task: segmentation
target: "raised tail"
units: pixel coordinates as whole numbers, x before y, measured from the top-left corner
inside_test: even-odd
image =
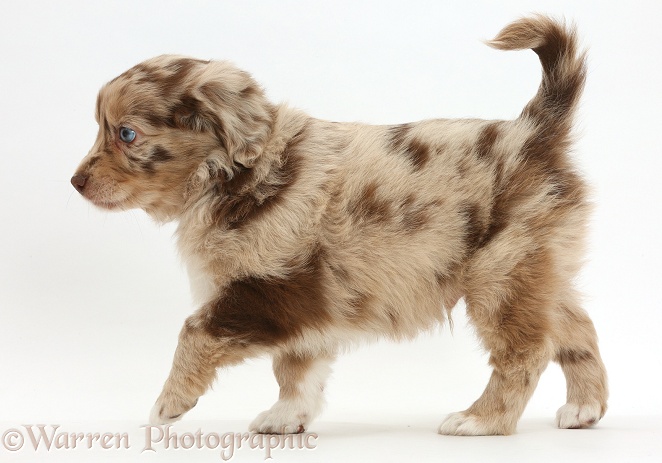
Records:
[[[537,93],[524,109],[520,117],[531,119],[542,131],[552,131],[546,135],[567,136],[571,128],[572,118],[583,89],[586,77],[586,54],[578,51],[576,30],[546,16],[538,15],[516,21],[507,26],[491,41],[486,43],[492,47],[503,50],[531,49],[539,56],[543,69],[543,78]]]

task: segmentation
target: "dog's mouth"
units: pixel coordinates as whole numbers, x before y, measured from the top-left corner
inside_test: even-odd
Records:
[[[84,197],[98,207],[102,209],[111,211],[118,210],[124,210],[130,208],[126,206],[129,202],[129,194],[124,194],[120,191],[116,191],[111,194],[107,191],[95,192],[91,191],[83,194]]]
[[[88,175],[76,174],[71,180],[72,184],[83,197],[98,207],[105,210],[120,210],[124,209],[129,196],[128,194],[122,194],[122,190],[118,190],[116,185],[112,183],[91,183]]]
[[[109,210],[119,210],[123,209],[122,204],[119,202],[115,201],[103,200],[88,198],[90,202],[91,202],[96,206],[102,209]]]

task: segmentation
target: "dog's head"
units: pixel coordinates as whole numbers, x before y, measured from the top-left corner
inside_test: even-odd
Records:
[[[233,171],[254,166],[266,143],[272,127],[273,112],[261,89],[248,74],[225,62],[203,61],[177,56],[160,56],[137,65],[105,85],[99,93],[96,106],[96,118],[99,128],[96,142],[71,179],[73,186],[85,197],[99,207],[110,209],[142,208],[159,221],[171,220],[178,217],[192,189],[201,188],[206,178],[232,177]]]

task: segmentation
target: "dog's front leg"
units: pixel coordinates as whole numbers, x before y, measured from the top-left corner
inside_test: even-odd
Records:
[[[243,358],[236,350],[231,348],[230,340],[214,336],[208,332],[200,321],[198,315],[193,315],[187,319],[180,333],[171,371],[161,393],[152,409],[150,416],[150,423],[154,425],[168,424],[179,420],[183,414],[195,406],[199,398],[208,389],[215,378],[217,368],[241,362]]]
[[[286,352],[275,356],[273,363],[274,373],[280,387],[279,400],[268,410],[260,414],[250,425],[250,431],[261,433],[276,434],[300,433],[305,431],[308,425],[321,411],[324,403],[323,394],[326,381],[331,371],[330,363],[336,358],[333,354],[320,354],[313,356],[297,353]]]

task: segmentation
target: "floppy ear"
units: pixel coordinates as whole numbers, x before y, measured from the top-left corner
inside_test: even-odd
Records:
[[[174,115],[177,124],[196,130],[208,130],[213,132],[233,162],[249,168],[253,166],[263,150],[270,135],[273,121],[273,110],[263,91],[250,75],[225,62],[210,62],[196,80],[194,89],[189,95],[182,97],[180,108]]]

